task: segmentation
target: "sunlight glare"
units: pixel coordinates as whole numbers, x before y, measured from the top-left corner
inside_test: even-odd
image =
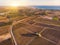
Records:
[[[16,7],[19,6],[21,5],[18,3],[13,3],[10,5]]]

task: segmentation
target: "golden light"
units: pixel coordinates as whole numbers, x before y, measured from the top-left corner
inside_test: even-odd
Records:
[[[10,4],[10,10],[17,10],[20,5],[20,3],[16,1],[12,1]]]
[[[19,6],[25,6],[27,2],[25,0],[22,0],[18,1],[13,1],[9,3],[10,9],[15,10],[17,10]]]
[[[21,5],[18,3],[14,3],[16,2],[12,3],[11,2],[10,6],[15,7],[17,7]]]
[[[18,1],[13,1],[8,4],[13,7],[24,6],[28,3],[27,2],[26,0],[22,0]]]
[[[9,8],[10,10],[14,10],[15,11],[19,9],[19,7],[25,6],[27,2],[26,0],[19,0],[21,1],[15,0],[16,1],[13,0],[12,1],[7,4],[9,4]]]

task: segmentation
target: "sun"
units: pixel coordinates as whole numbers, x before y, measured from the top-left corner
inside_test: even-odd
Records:
[[[20,6],[18,3],[14,3],[12,4],[10,5],[16,7]]]
[[[14,1],[12,0],[9,4],[8,2],[9,6],[14,7],[22,6],[26,6],[27,5],[27,1],[23,0],[18,1]]]
[[[20,4],[16,2],[14,2],[10,4],[10,6],[15,7],[21,6],[20,5]]]
[[[16,7],[20,6],[19,5],[19,4],[14,3],[12,4],[11,5],[11,6]]]

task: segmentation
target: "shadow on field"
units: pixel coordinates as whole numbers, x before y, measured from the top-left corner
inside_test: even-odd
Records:
[[[21,36],[30,37],[39,36],[33,33],[28,33],[26,34],[21,34]]]
[[[6,22],[8,23],[4,22],[0,22],[0,27],[3,26],[12,24],[12,22]]]
[[[13,40],[10,39],[6,40],[0,43],[0,45],[13,45],[12,42],[12,41]]]

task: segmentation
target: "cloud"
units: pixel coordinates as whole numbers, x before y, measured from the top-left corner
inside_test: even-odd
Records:
[[[60,5],[60,0],[0,0],[0,5],[10,5],[8,4],[15,1],[21,3],[23,5]]]

